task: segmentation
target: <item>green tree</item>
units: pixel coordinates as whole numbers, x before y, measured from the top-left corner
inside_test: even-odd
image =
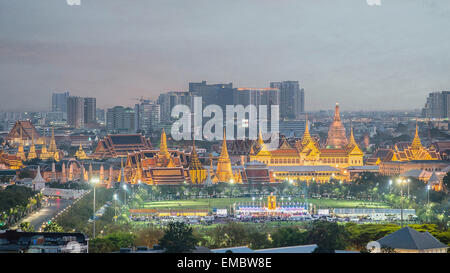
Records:
[[[50,221],[43,229],[44,232],[64,232],[63,228],[57,224],[58,223],[52,222]]]
[[[349,235],[346,230],[344,226],[341,226],[336,223],[324,221],[314,221],[308,232],[306,240],[308,244],[318,244],[317,252],[325,252],[332,251],[340,249],[345,249],[348,244]]]
[[[276,230],[272,235],[271,233],[272,243],[273,247],[279,247],[292,246],[304,244],[306,239],[305,237],[305,233],[300,231],[298,228],[294,227],[280,227],[280,228]]]
[[[23,222],[19,225],[19,229],[20,229],[24,232],[34,232],[35,230],[34,226],[33,226],[28,222]]]
[[[193,232],[191,227],[184,223],[180,222],[171,222],[165,230],[165,234],[164,235],[159,242],[159,245],[166,250],[167,253],[183,253],[190,252],[195,249],[198,239],[193,236]]]

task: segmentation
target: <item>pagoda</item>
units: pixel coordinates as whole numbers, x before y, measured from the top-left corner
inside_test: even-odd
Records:
[[[82,160],[89,159],[89,158],[86,154],[82,147],[81,142],[79,148],[77,151],[75,155],[75,156],[78,160]]]
[[[168,150],[167,143],[167,139],[166,134],[164,129],[162,129],[160,144],[160,148],[159,151],[157,155],[157,161],[159,166],[168,167],[174,167],[174,164],[171,156]]]
[[[189,167],[189,172],[192,184],[200,184],[204,182],[207,176],[205,168],[202,166],[195,148],[195,139],[193,139],[193,146],[190,158]]]
[[[218,182],[228,182],[233,178],[233,174],[231,164],[231,162],[228,154],[227,147],[225,129],[224,127],[223,135],[222,148],[221,153],[218,160],[216,172],[216,178]]]
[[[54,135],[54,130],[52,127],[52,134],[48,151],[51,157],[52,158],[56,161],[59,161],[59,150],[57,148]]]
[[[30,160],[37,158],[36,150],[34,140],[34,133],[32,136],[32,144],[31,144],[27,159]]]
[[[339,109],[339,105],[340,104],[336,103],[335,110],[334,119],[330,126],[328,133],[328,137],[326,143],[326,147],[329,148],[345,148],[348,144],[348,142],[346,136],[345,129],[341,121]]]
[[[20,130],[20,140],[18,149],[17,156],[20,160],[25,161],[27,160],[26,156],[24,152],[24,148],[22,136],[22,130]]]

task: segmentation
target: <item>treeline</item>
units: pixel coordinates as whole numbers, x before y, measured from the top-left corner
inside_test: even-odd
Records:
[[[192,228],[188,226],[175,228],[179,230],[184,229],[183,235],[179,235],[183,232],[172,232],[167,228],[163,229],[151,226],[131,231],[130,227],[117,227],[116,231],[90,241],[90,252],[113,252],[127,247],[146,246],[150,248],[155,244],[164,245],[178,249],[193,249],[189,246],[194,241],[195,245],[206,247],[210,249],[243,246],[247,246],[253,249],[259,249],[314,244],[318,245],[317,252],[333,252],[337,250],[354,250],[365,252],[367,243],[381,238],[401,228],[394,224],[374,224],[358,225],[354,223],[342,224],[324,221],[315,221],[297,226],[265,227],[235,222],[218,225],[213,228],[200,227]],[[440,241],[450,245],[450,231],[441,229],[436,225],[409,225],[420,232],[428,231]],[[180,225],[186,224],[176,223]]]

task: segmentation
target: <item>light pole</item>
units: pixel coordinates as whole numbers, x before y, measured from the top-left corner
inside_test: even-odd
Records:
[[[427,188],[427,205],[429,205],[429,198],[430,200],[429,195],[430,189],[430,185],[427,185],[426,190]]]
[[[113,196],[114,202],[114,209],[115,215],[114,219],[116,219],[117,215],[117,199],[118,197],[116,193],[115,192]]]
[[[392,186],[391,188],[392,184],[392,180],[389,180],[389,194],[391,194],[391,190]]]
[[[127,187],[125,183],[123,186],[124,192],[124,204],[128,203],[127,202],[126,195],[127,191]]]
[[[411,180],[409,179],[406,180],[407,184],[408,196],[408,200],[410,197],[410,184]]]
[[[98,178],[93,178],[92,177],[91,182],[93,185],[93,237],[95,240],[95,214],[96,210],[95,206],[96,200],[95,202],[96,192],[96,184],[100,183]]]
[[[401,226],[403,229],[403,209],[404,205],[403,198],[403,185],[406,183],[408,183],[408,181],[404,179],[399,179],[396,181],[400,184],[401,192]],[[409,193],[409,186],[408,188],[408,195]]]

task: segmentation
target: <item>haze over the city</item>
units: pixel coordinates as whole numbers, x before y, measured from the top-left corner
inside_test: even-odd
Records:
[[[305,90],[306,110],[332,109],[335,102],[339,102],[343,110],[385,110],[416,109],[422,107],[429,91],[450,90],[450,34],[445,30],[450,29],[450,2],[446,0],[381,0],[381,6],[369,6],[365,0],[226,0],[159,1],[147,0],[123,1],[99,0],[81,0],[81,6],[69,6],[65,0],[0,0],[0,110],[17,111],[42,111],[50,109],[50,93],[68,91],[73,95],[97,97],[97,106],[103,108],[115,105],[131,105],[141,96],[155,99],[162,92],[188,90],[188,82],[207,80],[209,84],[232,82],[235,87],[268,87],[270,81],[297,80]]]

